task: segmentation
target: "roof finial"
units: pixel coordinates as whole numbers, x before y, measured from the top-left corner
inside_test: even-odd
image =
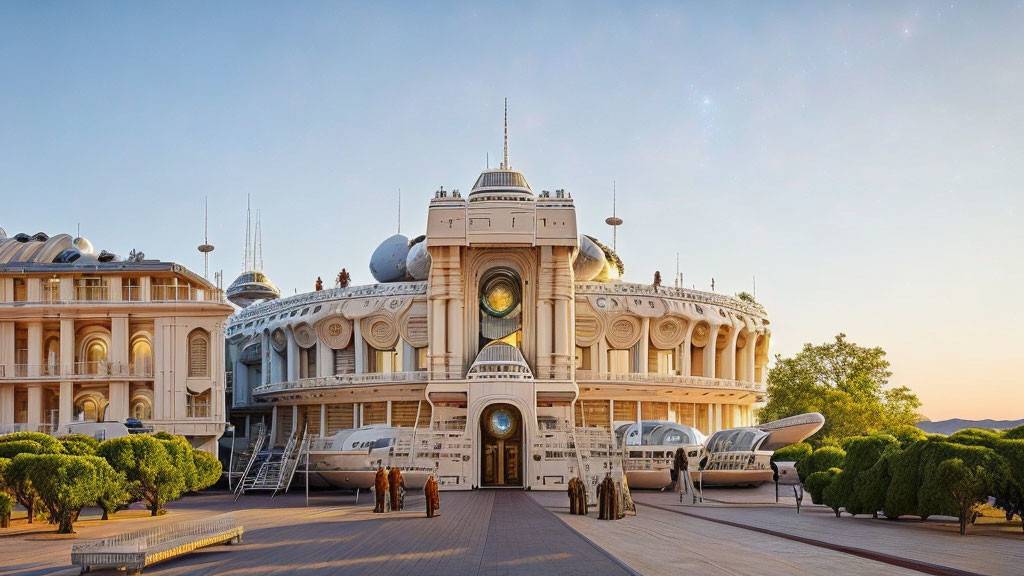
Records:
[[[508,154],[508,136],[507,113],[507,96],[504,101],[504,149],[502,169],[510,169]]]

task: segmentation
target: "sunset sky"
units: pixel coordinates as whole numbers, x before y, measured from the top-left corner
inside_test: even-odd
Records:
[[[428,203],[438,186],[468,190],[481,170],[501,159],[503,98],[508,100],[511,165],[524,173],[535,190],[565,188],[576,200],[579,230],[610,242],[613,181],[618,189],[619,245],[629,281],[650,282],[656,269],[670,285],[678,256],[685,286],[731,294],[754,289],[771,316],[774,354],[792,355],[806,342],[822,343],[841,331],[860,345],[883,346],[892,362],[892,383],[913,388],[927,417],[1024,419],[1024,2],[742,3],[687,7],[676,2],[487,4],[25,2],[0,4],[0,226],[8,232],[80,232],[98,247],[124,255],[134,249],[202,271],[203,199],[209,196],[212,264],[231,283],[242,263],[246,194],[262,213],[265,270],[286,295],[311,290],[318,275],[328,284],[346,266],[356,283],[369,283],[368,257],[379,242],[396,231],[398,190],[402,195],[402,233],[423,234]]]

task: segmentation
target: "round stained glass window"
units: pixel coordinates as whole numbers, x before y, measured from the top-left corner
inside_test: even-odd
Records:
[[[489,420],[489,431],[492,436],[499,439],[505,439],[512,435],[515,431],[515,421],[508,411],[500,409],[491,413]]]

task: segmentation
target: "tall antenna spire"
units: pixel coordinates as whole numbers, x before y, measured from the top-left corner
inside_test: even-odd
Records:
[[[204,198],[204,243],[198,247],[199,252],[203,253],[204,257],[204,278],[209,279],[209,253],[214,250],[214,246],[208,243],[208,196]]]
[[[613,250],[617,252],[617,227],[623,223],[622,219],[617,217],[616,212],[616,183],[613,179],[613,215],[605,220],[607,224],[613,227]]]
[[[507,98],[505,98],[504,103],[504,146],[503,163],[501,168],[506,170],[510,168],[509,162],[508,147],[508,134],[507,111]]]
[[[255,237],[254,241],[253,264],[255,269],[259,271],[263,270],[262,242],[261,229],[261,214],[258,208],[256,212]]]
[[[244,250],[243,265],[242,270],[245,271],[251,270],[250,261],[250,252],[251,246],[250,242],[251,236],[251,219],[250,196],[251,195],[247,194],[247,215],[246,230]]]

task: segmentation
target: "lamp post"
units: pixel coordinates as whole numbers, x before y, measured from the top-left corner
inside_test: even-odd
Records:
[[[231,444],[229,456],[229,463],[227,476],[228,478],[229,491],[233,490],[232,489],[233,461],[235,437],[235,425],[228,423],[225,430],[231,434]]]

